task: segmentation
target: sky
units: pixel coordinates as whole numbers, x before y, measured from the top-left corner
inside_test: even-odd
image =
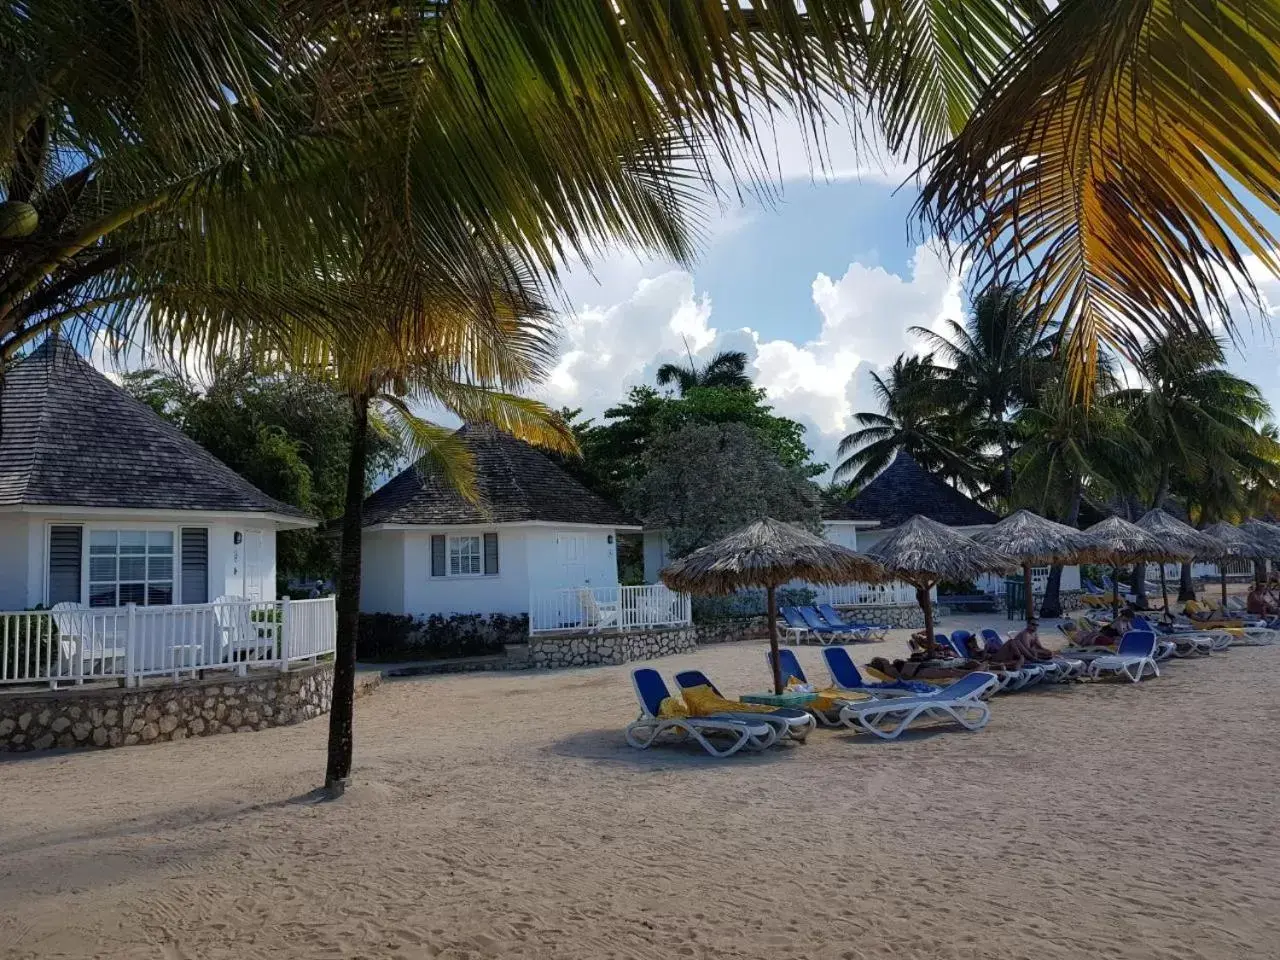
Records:
[[[777,135],[779,197],[768,203],[750,199],[711,211],[699,257],[690,268],[618,250],[568,272],[560,358],[538,396],[556,406],[578,407],[596,417],[636,384],[653,383],[656,368],[665,361],[686,361],[686,346],[701,363],[721,349],[742,349],[752,361],[748,371],[778,413],[803,422],[816,459],[834,466],[839,440],[853,429],[853,413],[876,408],[869,391],[868,371],[889,365],[897,354],[920,346],[908,330],[913,324],[938,329],[946,319],[962,320],[967,304],[964,273],[910,216],[917,192],[905,166],[859,156],[846,136],[833,129],[827,175],[812,175],[799,132],[782,128]],[[1280,354],[1271,328],[1248,319],[1241,310],[1240,343],[1231,349],[1232,369],[1258,384],[1280,413]],[[1261,289],[1272,304],[1280,304],[1280,283],[1258,272]]]

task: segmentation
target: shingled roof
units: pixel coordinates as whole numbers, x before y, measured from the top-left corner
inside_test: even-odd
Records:
[[[0,506],[47,506],[264,513],[308,519],[302,511],[269,497],[153,411],[92,368],[64,341],[51,337],[5,372],[0,392]]]
[[[824,519],[836,521],[877,521],[885,528],[897,527],[914,515],[919,514],[949,526],[960,527],[994,524],[999,519],[997,515],[925,470],[905,451],[900,450],[891,463],[853,498],[840,506],[824,512]]]
[[[445,525],[540,521],[615,526],[638,526],[634,519],[581,484],[534,447],[485,425],[467,424],[458,431],[474,455],[483,507],[467,502],[436,475],[410,466],[366,499],[364,507],[364,524],[404,524]]]

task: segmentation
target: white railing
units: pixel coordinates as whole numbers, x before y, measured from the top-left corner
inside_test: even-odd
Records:
[[[530,634],[566,630],[627,630],[687,624],[691,622],[690,597],[660,585],[655,585],[571,588],[530,592]]]
[[[894,581],[881,584],[854,583],[831,586],[813,586],[818,601],[836,606],[869,606],[912,605],[916,603],[915,587],[904,583]]]
[[[89,680],[118,679],[130,686],[142,678],[169,675],[175,680],[209,669],[232,669],[243,674],[251,666],[287,670],[291,661],[315,660],[334,651],[336,640],[336,615],[333,597],[314,600],[240,601],[193,605],[108,608],[76,608],[53,611],[0,613],[0,684],[46,684],[52,687]]]

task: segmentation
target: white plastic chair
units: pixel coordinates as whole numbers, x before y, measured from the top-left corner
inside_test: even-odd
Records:
[[[608,627],[615,627],[619,626],[620,603],[616,601],[602,603],[598,602],[589,588],[581,588],[578,592],[579,598],[588,627],[593,630],[597,630]]]

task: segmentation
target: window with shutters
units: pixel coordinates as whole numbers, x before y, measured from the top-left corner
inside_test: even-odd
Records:
[[[431,540],[431,577],[459,577],[496,576],[499,572],[498,534],[486,533],[482,535],[432,535]]]

